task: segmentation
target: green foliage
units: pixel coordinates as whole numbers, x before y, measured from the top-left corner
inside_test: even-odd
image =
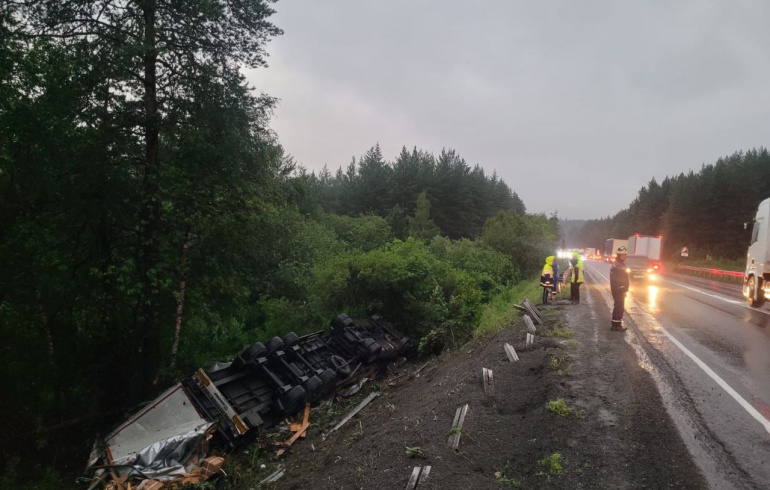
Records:
[[[545,257],[554,254],[560,235],[558,220],[555,216],[550,218],[540,214],[528,215],[502,211],[487,221],[484,226],[481,239],[485,246],[510,257],[514,265],[521,271],[524,276],[531,276],[539,273]]]
[[[440,230],[430,217],[430,202],[425,192],[418,194],[415,215],[407,218],[409,235],[424,240],[429,241],[440,234]]]
[[[395,205],[406,215],[416,214],[419,195],[426,191],[431,201],[431,218],[442,234],[454,239],[478,237],[485,220],[503,210],[523,214],[525,210],[524,204],[508,185],[494,174],[489,177],[479,165],[471,167],[453,150],[444,150],[437,156],[415,148],[410,152],[404,147],[393,163],[385,162],[378,144],[367,151],[365,156],[355,159],[344,169],[340,167],[333,176],[326,166],[319,174],[301,175],[303,181],[302,188],[310,191],[304,195],[309,211],[317,204],[326,212],[353,216],[372,213],[385,217],[390,215]],[[400,232],[399,224],[392,230],[397,238],[405,238]]]
[[[473,335],[477,337],[489,333],[495,333],[512,324],[515,318],[520,317],[520,312],[512,305],[519,304],[526,298],[530,299],[533,303],[541,297],[542,291],[539,284],[539,280],[526,280],[505,288],[498,293],[492,296],[487,304],[483,305],[480,315],[479,324]]]
[[[387,220],[391,228],[392,233],[395,238],[402,240],[406,239],[409,231],[407,219],[399,204],[397,204],[388,212]]]
[[[421,448],[422,447],[405,447],[405,452],[407,457],[410,458],[425,458],[426,456],[422,453]]]
[[[438,327],[444,327],[450,335],[467,335],[477,323],[478,308],[482,300],[482,293],[470,275],[433,255],[425,243],[410,238],[403,242],[396,241],[373,251],[352,253],[348,255],[330,258],[316,265],[313,275],[313,285],[310,293],[314,304],[330,318],[335,312],[346,311],[352,315],[362,316],[378,313],[399,325],[407,334],[419,337]]]
[[[546,406],[548,411],[557,415],[564,417],[573,414],[573,409],[568,406],[562,398],[558,398],[557,400],[553,400],[548,402]]]
[[[521,487],[522,483],[521,479],[513,478],[509,478],[505,476],[502,472],[495,472],[495,481],[497,484],[509,486],[518,488]]]
[[[563,468],[561,463],[562,457],[561,453],[557,452],[555,453],[538,460],[538,465],[545,470],[545,475],[549,476],[556,476],[562,474]]]
[[[393,237],[393,233],[389,222],[383,218],[372,214],[355,217],[328,214],[323,217],[321,221],[324,225],[333,230],[339,240],[348,244],[349,248],[367,251],[375,249],[391,241]]]

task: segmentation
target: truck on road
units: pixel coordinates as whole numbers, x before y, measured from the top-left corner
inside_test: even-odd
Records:
[[[629,237],[627,246],[629,256],[644,256],[649,259],[650,267],[656,270],[660,269],[661,265],[661,250],[662,236],[648,236],[636,234],[630,237]]]
[[[749,306],[758,308],[763,306],[767,297],[770,296],[770,197],[760,203],[753,223],[751,239],[747,255],[746,269],[744,274],[743,293]],[[744,226],[748,228],[749,222]]]
[[[605,240],[605,248],[604,253],[605,261],[612,262],[617,255],[616,250],[621,246],[628,246],[628,240],[615,238],[611,238]]]

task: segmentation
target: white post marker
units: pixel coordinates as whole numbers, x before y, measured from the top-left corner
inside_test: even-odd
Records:
[[[483,383],[485,395],[490,396],[494,396],[494,386],[493,371],[487,368],[482,368]]]
[[[459,448],[459,446],[461,431],[465,418],[469,409],[469,405],[465,404],[464,406],[457,408],[455,417],[450,431],[451,433],[448,438],[447,442],[448,446],[455,450]]]
[[[510,362],[514,362],[519,361],[518,355],[516,353],[514,349],[510,344],[506,343],[504,345],[504,350]]]
[[[530,333],[535,334],[536,332],[536,328],[532,320],[528,315],[524,315],[524,321]]]

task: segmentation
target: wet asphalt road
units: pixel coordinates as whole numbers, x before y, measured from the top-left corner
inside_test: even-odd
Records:
[[[626,302],[625,324],[630,328],[624,338],[635,348],[641,366],[650,372],[657,384],[667,409],[692,455],[712,488],[753,488],[770,489],[770,307],[754,309],[747,306],[738,286],[679,275],[663,276],[654,283],[634,282]],[[609,292],[609,263],[586,261],[586,300],[609,329],[609,311],[612,302]]]

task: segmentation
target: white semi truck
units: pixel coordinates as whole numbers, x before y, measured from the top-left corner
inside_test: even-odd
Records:
[[[621,246],[628,246],[628,240],[626,239],[610,238],[605,240],[605,248],[604,253],[605,261],[610,262],[614,261],[616,254],[617,249]]]
[[[749,305],[758,308],[764,305],[766,298],[770,297],[770,197],[761,202],[754,219],[750,244],[747,255],[747,262],[744,276],[743,293]]]

